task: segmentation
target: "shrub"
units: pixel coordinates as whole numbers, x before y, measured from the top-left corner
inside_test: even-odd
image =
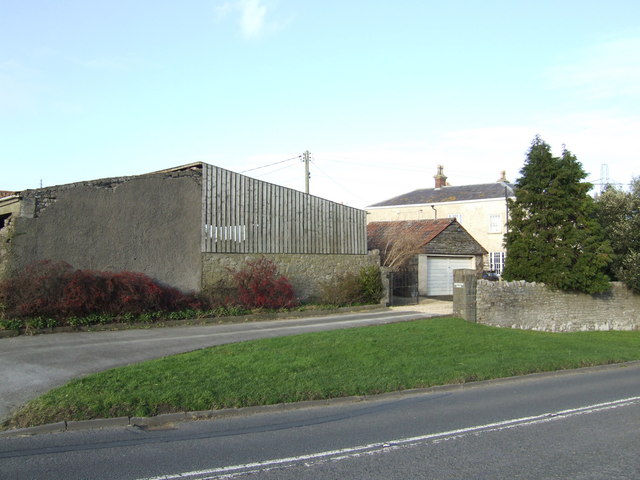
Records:
[[[269,309],[292,308],[297,304],[292,286],[287,278],[279,274],[277,267],[274,262],[261,256],[258,260],[248,261],[243,269],[233,272],[233,279],[237,293],[236,303],[247,308],[265,308]]]
[[[31,318],[42,317],[58,319],[67,319],[66,323],[73,326],[98,323],[107,323],[107,319],[118,316],[126,320],[148,312],[167,312],[190,308],[194,309],[203,307],[203,302],[192,295],[187,295],[174,288],[163,285],[142,273],[132,272],[102,272],[87,270],[76,270],[68,263],[45,260],[29,265],[20,273],[0,284],[0,301],[4,306],[4,317],[9,318]]]
[[[321,299],[322,303],[332,304],[341,306],[363,304],[375,304],[379,303],[382,297],[382,287],[380,271],[376,265],[362,268],[358,273],[347,272],[337,276],[328,281],[321,284]]]
[[[361,294],[359,285],[357,275],[351,272],[347,272],[338,275],[325,282],[321,283],[321,295],[320,299],[321,303],[341,306],[350,305],[361,303]]]
[[[359,272],[358,279],[363,302],[369,304],[378,304],[381,300],[383,291],[380,270],[377,266],[372,265],[367,267],[363,267]]]
[[[28,265],[23,271],[7,279],[0,284],[0,301],[4,306],[4,314],[6,318],[16,317],[20,318],[41,316],[57,316],[59,307],[59,302],[61,298],[70,273],[74,271],[72,266],[64,262],[53,262],[49,260],[45,260]]]
[[[200,292],[199,297],[202,303],[210,308],[217,308],[236,303],[238,295],[236,287],[231,283],[234,279],[224,279],[218,280],[214,285],[208,285]]]

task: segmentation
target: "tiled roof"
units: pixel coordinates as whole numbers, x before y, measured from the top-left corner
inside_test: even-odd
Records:
[[[450,218],[445,219],[429,220],[394,221],[380,222],[372,222],[367,225],[368,250],[376,249],[384,250],[390,237],[394,237],[408,235],[419,235],[422,239],[422,246],[427,244],[448,227],[457,220]]]
[[[505,198],[505,188],[509,197],[514,195],[514,188],[512,184],[504,182],[497,182],[495,183],[459,186],[448,186],[440,188],[432,188],[416,190],[369,206],[372,207],[397,206],[404,205],[431,204],[459,201],[467,201],[500,198]]]
[[[372,222],[367,225],[367,232],[368,250],[378,250],[384,253],[397,238],[419,239],[419,244],[414,246],[424,253],[441,254],[452,255],[450,254],[482,255],[488,252],[453,218],[440,219],[411,220],[403,221],[388,221]]]

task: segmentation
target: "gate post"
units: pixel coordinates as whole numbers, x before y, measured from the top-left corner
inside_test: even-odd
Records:
[[[470,269],[458,269],[453,272],[454,276],[453,295],[453,314],[470,322],[476,322],[476,301],[477,271]]]
[[[382,292],[381,304],[388,306],[393,306],[393,293],[394,273],[390,268],[386,267],[381,267],[380,270],[381,274],[382,288]]]

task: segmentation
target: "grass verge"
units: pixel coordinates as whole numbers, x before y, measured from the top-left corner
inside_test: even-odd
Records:
[[[124,416],[150,416],[164,413],[262,405],[356,395],[367,395],[399,390],[490,379],[538,372],[622,362],[640,359],[640,332],[607,332],[547,333],[494,328],[451,318],[439,318],[379,326],[316,333],[219,346],[114,369],[73,381],[30,402],[17,412],[6,426],[23,427],[59,421]]]

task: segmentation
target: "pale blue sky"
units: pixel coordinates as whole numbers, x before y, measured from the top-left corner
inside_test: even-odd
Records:
[[[390,1],[196,0],[172,1],[152,0],[0,0],[0,189],[17,190],[105,177],[139,174],[201,160],[239,172],[312,152],[311,193],[359,208],[414,189],[432,187],[437,165],[442,163],[452,185],[497,181],[502,169],[512,181],[517,177],[530,142],[539,133],[559,155],[563,143],[580,159],[593,182],[600,180],[602,165],[607,164],[610,179],[625,183],[640,174],[637,138],[640,133],[640,1]],[[295,160],[246,173],[257,178],[303,190],[303,163]]]

